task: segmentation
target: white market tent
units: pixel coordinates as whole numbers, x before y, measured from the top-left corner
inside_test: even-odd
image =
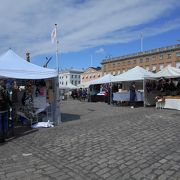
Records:
[[[88,88],[89,86],[89,81],[87,82],[85,82],[77,85],[77,88]]]
[[[155,74],[151,77],[149,77],[145,80],[157,79],[162,78],[179,78],[180,76],[180,69],[178,68],[173,67],[169,66],[167,66]],[[146,98],[146,104],[149,105],[155,105],[156,102],[154,98],[158,95],[159,95],[160,92],[158,91],[152,91],[154,92],[146,93],[145,92]],[[177,103],[177,101],[175,106],[178,107]],[[175,99],[172,100],[175,101]]]
[[[108,74],[104,76],[94,80],[90,81],[89,80],[89,85],[101,84],[110,83],[112,82],[112,79],[114,76],[110,74]]]
[[[169,78],[173,78],[180,77],[180,69],[178,68],[173,67],[169,66],[168,66],[164,68],[160,71],[156,73],[153,77],[156,78],[164,77]]]
[[[119,75],[113,77],[112,79],[112,83],[120,82],[124,84],[123,86],[126,86],[126,88],[129,88],[129,83],[133,81],[137,81],[136,86],[140,90],[142,89],[144,91],[145,86],[144,84],[145,78],[149,77],[153,77],[154,75],[154,73],[150,72],[139,66],[137,66]],[[144,106],[146,103],[146,99],[144,95]]]
[[[58,87],[61,89],[77,89],[78,87],[70,83],[65,86],[61,85]]]
[[[17,55],[17,54],[10,49],[7,52],[0,56],[0,78],[4,78],[21,79],[30,79],[32,80],[37,79],[41,79],[54,78],[54,80],[55,82],[58,78],[58,74],[57,70],[45,68],[39,66],[26,61],[26,60]],[[55,123],[56,121],[58,125],[60,118],[59,113],[58,96],[59,94],[56,85],[56,83],[53,84],[55,84],[54,91],[55,89],[54,102],[54,108],[53,117]]]
[[[10,49],[7,52],[0,56],[0,76],[1,78],[5,78],[24,79],[44,79],[48,78],[57,77],[58,73],[56,70],[52,69],[44,68],[26,61],[26,60],[22,58],[15,53]]]
[[[141,67],[137,66],[119,75],[115,76],[112,77],[111,81],[114,82],[132,81],[138,81],[143,80],[148,77],[153,77],[154,75],[153,73],[148,71]]]

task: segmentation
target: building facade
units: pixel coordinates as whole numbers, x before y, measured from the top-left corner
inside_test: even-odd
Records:
[[[140,66],[147,70],[154,72],[156,72],[167,66],[171,66],[175,67],[180,68],[180,44],[176,44],[178,45],[169,46],[161,48],[153,49],[149,51],[146,51],[128,55],[117,57],[106,59],[105,59],[101,62],[102,66],[102,74],[103,76],[107,74],[117,75],[122,73],[136,66]]]
[[[92,80],[94,80],[101,77],[102,76],[101,67],[93,68],[95,67],[90,67],[84,71],[81,75],[81,82],[82,84]]]
[[[72,84],[76,86],[81,83],[81,73],[83,73],[83,70],[68,69],[70,70],[65,70],[60,72],[59,75],[59,85],[62,86],[69,86],[67,85]]]

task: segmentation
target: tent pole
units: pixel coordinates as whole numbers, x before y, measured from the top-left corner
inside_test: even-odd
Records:
[[[143,80],[143,91],[144,95],[143,93],[144,99],[143,104],[145,108],[146,106],[146,104],[145,99],[146,101],[145,94],[145,77]]]

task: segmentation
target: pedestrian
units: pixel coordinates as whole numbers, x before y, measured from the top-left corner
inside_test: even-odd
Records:
[[[5,89],[4,82],[3,80],[0,80],[0,143],[5,142],[5,137],[8,130],[8,112],[10,100],[9,99],[7,93]]]
[[[135,107],[136,95],[136,87],[135,82],[132,82],[129,89],[130,93],[130,102],[131,108],[134,108]]]

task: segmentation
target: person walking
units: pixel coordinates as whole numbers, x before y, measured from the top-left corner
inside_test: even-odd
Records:
[[[129,89],[130,93],[130,102],[131,108],[134,108],[135,107],[136,95],[136,87],[135,82],[132,82]]]

